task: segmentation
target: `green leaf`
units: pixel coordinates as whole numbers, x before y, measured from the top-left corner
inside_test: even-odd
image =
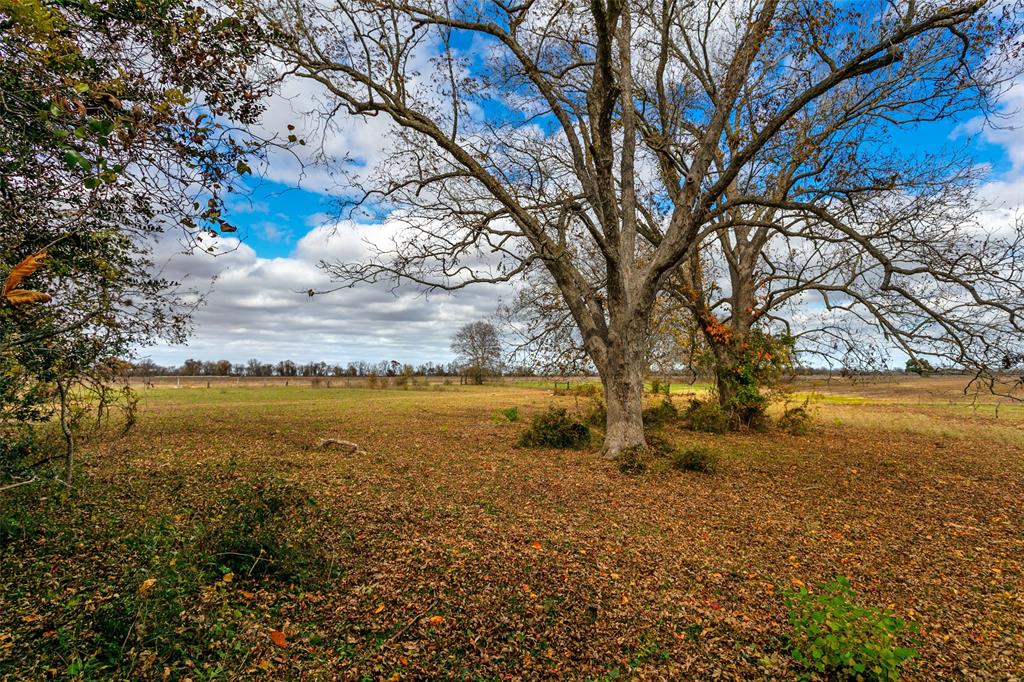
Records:
[[[78,166],[86,171],[90,171],[92,167],[92,163],[76,150],[72,149],[65,150],[64,159],[69,166]]]

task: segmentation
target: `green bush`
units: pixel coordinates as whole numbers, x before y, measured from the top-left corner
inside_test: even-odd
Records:
[[[784,431],[792,435],[802,436],[809,433],[812,421],[811,415],[804,405],[786,409],[777,421],[777,426]]]
[[[602,387],[598,384],[594,383],[581,383],[572,387],[570,391],[574,396],[582,397],[597,398],[602,395],[603,391]]]
[[[641,446],[636,446],[622,451],[618,458],[618,466],[621,473],[628,475],[636,475],[644,473],[647,468],[645,460],[646,450]]]
[[[655,395],[663,394],[666,396],[670,396],[670,388],[671,386],[669,382],[664,382],[660,379],[656,378],[651,378],[651,393]]]
[[[495,422],[500,424],[505,422],[510,423],[518,422],[520,418],[520,414],[517,406],[513,406],[508,408],[500,409],[495,415]]]
[[[595,398],[590,409],[584,417],[583,422],[594,427],[604,428],[607,420],[607,408],[603,400],[599,398]]]
[[[711,474],[718,471],[719,457],[718,453],[707,448],[699,447],[676,451],[672,456],[672,464],[675,469]]]
[[[678,410],[675,405],[669,397],[665,397],[662,401],[657,404],[644,409],[642,417],[644,425],[655,427],[673,422],[678,419]]]
[[[691,430],[714,433],[723,433],[731,430],[733,422],[731,416],[715,401],[703,401],[692,399],[684,414],[684,419]]]
[[[900,675],[900,668],[917,653],[914,649],[900,646],[900,642],[913,627],[888,611],[855,604],[856,594],[847,578],[840,576],[831,581],[817,585],[815,594],[804,588],[784,592],[789,612],[789,622],[793,629],[790,642],[793,659],[803,668],[832,678],[866,680],[897,680]]]
[[[591,434],[589,427],[575,418],[569,415],[565,408],[552,407],[533,419],[529,428],[522,436],[519,445],[527,447],[546,447],[566,449],[575,449],[587,446],[590,442]]]
[[[603,387],[599,384],[591,382],[582,382],[574,384],[567,382],[564,388],[559,386],[557,381],[553,393],[555,396],[563,396],[567,395],[579,397],[598,398],[603,394]]]

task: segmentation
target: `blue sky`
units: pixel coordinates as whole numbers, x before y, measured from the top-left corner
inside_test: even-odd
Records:
[[[296,243],[312,229],[329,219],[336,209],[335,203],[329,195],[267,179],[257,179],[251,183],[251,191],[246,196],[238,196],[231,201],[228,207],[230,219],[239,229],[237,236],[261,257],[266,258],[286,257],[294,250]]]

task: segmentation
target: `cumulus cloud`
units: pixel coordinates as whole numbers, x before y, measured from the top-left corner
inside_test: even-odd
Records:
[[[427,295],[408,287],[393,291],[388,286],[360,287],[309,297],[305,291],[330,289],[331,281],[316,265],[322,260],[356,260],[367,255],[371,243],[388,238],[400,227],[393,223],[364,225],[347,222],[316,227],[299,240],[288,257],[263,258],[245,243],[223,238],[212,245],[218,255],[198,253],[185,256],[175,244],[165,243],[159,248],[165,275],[204,292],[216,277],[203,305],[194,316],[195,332],[186,346],[156,346],[141,353],[160,364],[180,364],[185,358],[226,359],[239,363],[255,357],[268,363],[287,358],[299,362],[318,360],[333,362],[396,360],[413,363],[450,361],[449,339],[461,324],[491,316],[507,288],[481,285],[452,294],[438,293]]]

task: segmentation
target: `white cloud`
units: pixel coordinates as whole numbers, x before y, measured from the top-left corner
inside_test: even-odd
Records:
[[[450,361],[449,339],[459,325],[490,316],[507,288],[482,285],[451,294],[437,293],[426,296],[410,287],[391,292],[389,286],[365,286],[309,297],[306,290],[331,288],[329,279],[316,265],[321,260],[356,260],[368,255],[370,241],[379,243],[401,228],[399,223],[387,222],[382,225],[358,225],[347,222],[317,227],[299,240],[289,257],[263,258],[245,244],[233,239],[216,240],[217,257],[205,254],[182,255],[178,244],[164,243],[159,249],[166,262],[164,275],[204,291],[213,276],[217,278],[204,306],[194,315],[195,332],[185,346],[160,345],[140,353],[160,364],[179,364],[188,357],[244,362],[252,356],[268,363],[279,360],[340,362],[392,360],[415,363]]]

